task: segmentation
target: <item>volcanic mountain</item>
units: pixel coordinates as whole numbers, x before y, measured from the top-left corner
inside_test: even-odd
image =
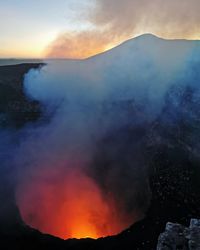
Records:
[[[1,127],[2,140],[1,147],[1,155],[2,169],[0,191],[3,206],[0,211],[1,249],[155,249],[158,237],[168,221],[181,223],[188,226],[191,217],[200,218],[200,175],[199,171],[200,161],[199,157],[200,113],[200,90],[199,86],[200,74],[200,41],[164,40],[151,35],[145,35],[126,42],[111,50],[85,60],[47,61],[47,65],[33,64],[0,67],[1,93],[3,97],[0,105],[2,118]],[[53,162],[58,160],[54,156],[54,151],[65,162],[65,155],[60,149],[60,143],[68,149],[69,143],[63,139],[69,131],[70,145],[75,149],[92,148],[92,158],[89,150],[90,161],[88,166],[80,169],[98,186],[106,202],[110,196],[124,214],[128,215],[128,226],[118,235],[96,239],[71,239],[65,240],[45,234],[50,232],[48,222],[53,220],[54,214],[60,214],[58,209],[46,217],[43,224],[38,221],[44,208],[44,203],[38,200],[38,192],[45,196],[47,188],[46,183],[55,184],[54,168],[48,167],[49,174],[43,166],[49,164],[49,157]],[[33,157],[28,149],[35,130],[37,135],[45,134],[42,139],[49,154],[44,159],[45,151],[41,147]],[[42,166],[32,165],[38,157],[42,159]],[[56,137],[49,135],[49,131],[56,131]],[[109,216],[106,223],[109,227],[112,220]],[[63,171],[59,161],[56,169]],[[53,148],[51,142],[58,138]],[[37,201],[40,209],[34,209]],[[44,232],[33,229],[33,225]],[[61,224],[54,224],[50,225],[56,227]],[[46,177],[51,173],[50,180]],[[65,124],[64,128],[58,124]],[[39,182],[34,179],[39,177]],[[13,154],[15,159],[11,161]],[[56,190],[58,196],[59,189]]]

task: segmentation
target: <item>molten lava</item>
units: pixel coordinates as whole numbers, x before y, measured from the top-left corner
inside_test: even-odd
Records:
[[[70,173],[57,176],[54,172],[49,172],[25,182],[18,188],[17,197],[17,201],[23,220],[29,225],[43,232],[51,234],[65,239],[68,238],[97,238],[117,234],[131,223],[133,222],[133,218],[127,219],[119,209],[112,197],[103,195],[99,187],[92,179],[85,175],[80,171],[71,171]]]

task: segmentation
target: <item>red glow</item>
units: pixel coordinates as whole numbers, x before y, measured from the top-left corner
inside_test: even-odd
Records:
[[[54,176],[53,180],[49,179],[41,178],[23,183],[18,190],[17,195],[17,201],[23,220],[29,225],[42,231],[65,239],[68,238],[84,238],[88,237],[93,238],[97,238],[117,234],[131,223],[133,222],[133,218],[127,220],[119,210],[111,197],[105,200],[102,195],[101,191],[93,180],[79,171],[73,171],[61,178],[55,178],[55,177],[55,173],[48,173],[49,176]]]

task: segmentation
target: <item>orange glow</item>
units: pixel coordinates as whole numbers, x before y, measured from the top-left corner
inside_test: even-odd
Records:
[[[17,197],[17,201],[23,220],[29,225],[43,232],[51,234],[60,237],[64,239],[69,238],[97,238],[117,234],[133,222],[134,218],[132,217],[128,219],[119,208],[111,197],[104,198],[97,184],[90,178],[79,171],[73,171],[58,179],[54,173],[48,173],[49,179],[43,177],[33,181],[24,183],[18,190]]]
[[[98,54],[106,51],[122,43],[127,40],[141,35],[146,33],[150,33],[154,34],[159,37],[166,39],[188,39],[195,40],[200,38],[199,33],[193,32],[192,31],[185,33],[184,35],[182,31],[176,32],[176,36],[173,32],[171,33],[166,31],[158,28],[158,30],[154,27],[150,28],[141,26],[134,30],[134,32],[123,32],[117,35],[115,34],[116,30],[109,29],[104,31],[92,30],[80,32],[68,32],[61,34],[46,48],[45,53],[47,58],[59,58],[84,59]]]
[[[93,31],[88,32],[76,33],[69,33],[61,34],[46,50],[46,56],[52,58],[65,58],[82,59],[90,57],[105,51],[115,46],[115,42],[110,43],[109,38],[110,37],[104,36],[100,33]]]

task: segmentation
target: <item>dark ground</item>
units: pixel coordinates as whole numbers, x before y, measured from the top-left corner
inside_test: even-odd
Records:
[[[157,240],[160,233],[164,231],[165,225],[168,221],[181,223],[188,226],[191,217],[200,218],[200,183],[198,179],[200,160],[198,155],[192,148],[190,139],[193,132],[200,126],[200,121],[196,118],[200,109],[200,103],[195,109],[191,109],[193,92],[189,88],[179,98],[182,107],[176,110],[179,119],[175,121],[171,114],[174,114],[173,97],[174,92],[167,97],[166,104],[159,118],[147,128],[139,128],[142,130],[145,152],[145,158],[149,165],[150,183],[152,195],[151,203],[144,219],[136,223],[119,235],[102,239],[94,240],[87,239],[81,240],[62,240],[49,235],[45,235],[27,226],[21,221],[17,207],[15,205],[14,198],[10,202],[10,207],[9,218],[4,216],[4,192],[3,183],[1,183],[0,198],[1,205],[0,214],[0,249],[16,250],[63,249],[75,250],[80,249],[110,249],[142,249],[147,250],[156,249]],[[22,65],[4,66],[0,66],[0,127],[11,127],[18,130],[28,122],[34,122],[42,115],[42,110],[39,103],[28,99],[24,94],[22,82],[24,74],[31,68],[39,68],[42,64],[20,64]],[[123,140],[124,136],[131,139],[131,134],[135,133],[135,129],[131,129],[118,131],[101,143],[103,148],[105,143],[111,145],[119,140]],[[184,115],[189,111],[194,113],[193,118],[189,120]],[[14,197],[13,189],[9,190],[10,197]],[[128,139],[124,145],[131,143]],[[196,133],[197,139],[200,136]]]
[[[23,80],[24,74],[28,72],[32,68],[37,68],[43,65],[34,63],[32,64],[24,64],[5,66],[0,66],[0,126],[3,127],[12,126],[19,127],[23,126],[26,122],[33,121],[38,119],[40,115],[40,107],[38,101],[30,101],[25,95],[23,89]]]

